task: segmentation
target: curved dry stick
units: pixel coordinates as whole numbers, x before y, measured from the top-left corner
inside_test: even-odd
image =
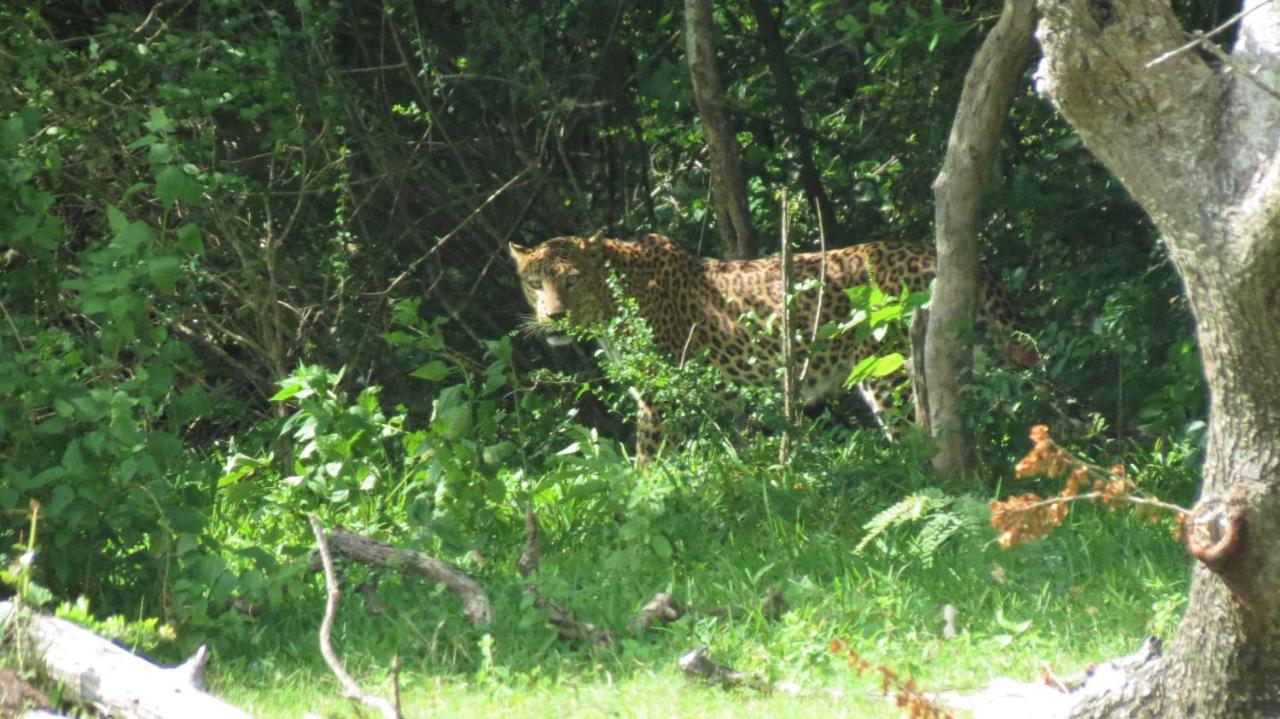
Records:
[[[491,604],[486,592],[471,578],[444,562],[421,552],[397,548],[338,527],[329,532],[327,542],[331,551],[359,563],[376,565],[403,572],[412,572],[443,584],[463,602],[463,616],[470,623],[482,626],[491,624],[493,619]]]
[[[332,559],[323,529],[315,515],[308,516],[316,541],[324,572],[327,595],[324,615],[319,632],[320,649],[326,663],[343,688],[343,695],[375,709],[388,719],[402,719],[401,715],[393,705],[385,699],[365,693],[347,672],[332,648],[331,639],[332,626],[340,593],[334,572]]]

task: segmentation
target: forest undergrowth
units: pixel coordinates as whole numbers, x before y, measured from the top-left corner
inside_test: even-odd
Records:
[[[356,592],[347,592],[334,640],[349,667],[374,690],[389,696],[389,657],[399,655],[405,711],[513,715],[727,716],[745,711],[781,715],[894,716],[898,710],[880,694],[879,674],[858,677],[832,643],[845,642],[866,659],[910,677],[925,691],[980,689],[998,675],[1034,681],[1045,669],[1063,676],[1079,672],[1098,657],[1127,654],[1148,634],[1169,635],[1176,623],[1185,593],[1186,560],[1167,523],[1092,506],[1079,508],[1049,537],[1003,550],[986,521],[985,495],[940,493],[920,467],[921,454],[885,446],[874,432],[858,432],[847,445],[822,437],[807,438],[788,470],[757,464],[776,450],[768,443],[742,451],[745,462],[727,461],[720,452],[690,450],[646,476],[623,470],[625,490],[598,488],[539,506],[544,538],[541,565],[533,580],[544,594],[585,621],[614,631],[616,642],[604,647],[565,643],[523,596],[514,568],[519,541],[472,555],[464,566],[490,590],[498,623],[482,630],[461,623],[457,599],[422,582],[387,576],[378,585],[384,612],[372,616]],[[324,601],[319,586],[312,582],[288,608],[253,621],[242,638],[222,650],[215,687],[261,716],[295,716],[301,711],[347,712],[315,648],[314,633]],[[697,646],[707,646],[716,660],[774,683],[773,693],[702,686],[681,676],[676,660]],[[690,615],[637,636],[628,630],[646,600],[661,590],[687,606],[738,605],[745,612],[732,618]],[[774,621],[761,614],[761,597],[769,587],[780,590],[790,608]],[[1144,471],[1149,481],[1181,483],[1189,470],[1174,464]],[[599,511],[601,501],[627,508],[625,517]]]
[[[0,4],[0,594],[77,621],[166,664],[210,644],[212,689],[260,716],[351,715],[316,647],[325,596],[306,516],[455,564],[489,592],[496,621],[480,628],[461,620],[458,600],[437,585],[346,563],[334,647],[366,689],[386,694],[396,656],[407,714],[868,716],[897,710],[832,647],[845,646],[929,690],[978,688],[998,674],[1032,679],[1046,664],[1067,675],[1176,626],[1188,567],[1168,521],[1080,503],[1048,537],[1000,549],[989,503],[1015,495],[1053,496],[1058,481],[1013,478],[1031,426],[1049,424],[1061,448],[1123,473],[1142,492],[1188,507],[1201,463],[1206,397],[1187,304],[1151,224],[1056,114],[1028,90],[1014,101],[982,227],[984,265],[1002,278],[1045,362],[1031,372],[1010,372],[979,351],[966,393],[981,471],[969,484],[943,484],[927,470],[927,447],[911,432],[894,445],[863,425],[856,401],[839,402],[796,426],[788,463],[779,466],[777,397],[743,390],[751,417],[722,413],[707,376],[674,372],[638,338],[624,365],[598,370],[591,344],[554,350],[518,333],[523,303],[504,248],[601,228],[619,239],[661,231],[695,254],[717,256],[704,143],[679,47],[680,13],[654,3],[384,3]],[[932,235],[932,185],[967,65],[1000,4],[833,2],[788,7],[777,16],[818,175],[840,226],[825,228],[830,248],[868,239],[926,242]],[[780,235],[777,197],[797,180],[796,139],[783,121],[751,2],[716,3],[719,44],[759,238]],[[648,382],[685,433],[649,473],[630,466],[625,384]],[[682,677],[676,660],[700,645],[717,661],[758,677],[774,690],[705,688]],[[614,637],[605,647],[561,640],[526,587]],[[628,627],[658,591],[698,610],[639,635]],[[527,579],[516,572],[530,506],[541,526],[541,562]],[[818,219],[798,209],[789,233],[798,252],[819,248]],[[1205,26],[1231,8],[1204,1],[1178,8]],[[769,591],[785,599],[786,612],[760,610]],[[4,644],[0,664],[27,666]]]

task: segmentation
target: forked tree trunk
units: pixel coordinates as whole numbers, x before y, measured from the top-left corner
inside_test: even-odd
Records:
[[[685,0],[686,49],[695,98],[706,137],[711,163],[712,199],[726,259],[753,259],[759,254],[748,207],[745,178],[740,163],[741,150],[729,118],[725,93],[716,65],[714,49],[714,28],[711,0]]]
[[[1212,46],[1170,54],[1189,40],[1165,0],[1040,0],[1042,19],[1037,34],[1045,54],[1037,74],[1038,90],[1058,107],[1092,151],[1123,183],[1159,228],[1192,306],[1210,397],[1209,426],[1201,496],[1194,513],[1187,549],[1197,558],[1186,613],[1166,654],[1114,690],[1095,694],[1076,706],[1076,717],[1280,717],[1280,98],[1280,4],[1264,0],[1246,0],[1238,37],[1229,55]],[[1220,53],[1220,62],[1206,62],[1206,56]]]
[[[1005,115],[1032,55],[1033,6],[1026,0],[1005,0],[1002,14],[977,53],[966,77],[942,168],[934,183],[936,245],[938,261],[938,276],[933,295],[926,336],[924,377],[927,384],[928,426],[937,448],[932,464],[941,474],[965,476],[971,473],[971,442],[964,427],[960,386],[963,371],[972,364],[972,348],[956,330],[973,324],[978,290],[977,224],[982,195],[987,188]]]

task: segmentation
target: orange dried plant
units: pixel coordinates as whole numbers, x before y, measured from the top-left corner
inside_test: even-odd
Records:
[[[844,656],[849,666],[861,677],[864,672],[873,668],[881,674],[881,691],[887,695],[892,694],[896,705],[905,711],[910,719],[954,719],[952,715],[944,710],[918,689],[914,679],[909,677],[903,678],[893,670],[883,665],[875,665],[863,658],[842,639],[833,639],[829,646],[829,650],[832,654]]]
[[[1060,494],[1047,498],[1029,493],[991,502],[991,526],[998,531],[998,545],[1006,549],[1020,542],[1043,538],[1063,522],[1072,501],[1099,501],[1111,510],[1129,504],[1155,517],[1159,510],[1171,511],[1175,517],[1175,537],[1181,530],[1188,510],[1178,506],[1159,501],[1156,497],[1136,495],[1137,485],[1128,475],[1122,463],[1105,469],[1081,459],[1054,443],[1047,425],[1036,425],[1029,430],[1033,447],[1015,466],[1015,480],[1039,475],[1051,478],[1068,475]]]

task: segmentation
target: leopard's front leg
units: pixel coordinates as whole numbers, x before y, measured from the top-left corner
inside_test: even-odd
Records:
[[[647,397],[633,386],[628,391],[637,404],[636,441],[634,460],[637,468],[643,469],[648,467],[657,456],[661,448],[663,440],[661,416]]]

